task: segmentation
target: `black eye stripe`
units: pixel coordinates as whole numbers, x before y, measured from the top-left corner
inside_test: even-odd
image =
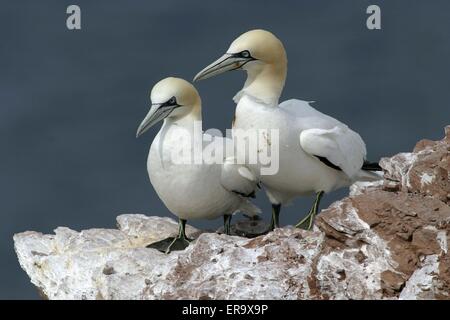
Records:
[[[169,107],[175,107],[179,106],[178,104],[175,96],[172,97],[168,100],[160,105],[160,108]]]
[[[172,98],[168,100],[168,103],[173,105],[174,104],[176,103],[176,99],[177,98],[173,97]]]
[[[246,59],[255,60],[257,59],[253,58],[248,50],[243,50],[243,51],[236,53],[232,55],[234,57]]]

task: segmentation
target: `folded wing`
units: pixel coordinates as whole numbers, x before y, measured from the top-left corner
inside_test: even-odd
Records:
[[[333,165],[340,168],[345,174],[351,178],[355,178],[362,167],[366,156],[366,148],[364,142],[358,134],[344,125],[340,125],[329,129],[313,128],[302,131],[300,135],[300,143],[305,152],[313,156],[324,158]]]
[[[235,163],[234,158],[227,158],[224,163],[222,169],[220,182],[223,187],[229,191],[233,192],[240,195],[244,197],[254,197],[259,181],[259,177],[247,167],[243,165]]]

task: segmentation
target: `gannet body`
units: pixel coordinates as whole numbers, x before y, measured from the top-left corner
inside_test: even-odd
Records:
[[[294,99],[279,103],[279,99],[285,82],[287,70],[287,58],[282,42],[271,33],[263,30],[253,30],[243,34],[232,43],[226,54],[199,72],[193,80],[199,80],[211,77],[226,71],[241,69],[247,71],[247,79],[243,89],[233,98],[237,105],[232,129],[277,129],[279,133],[279,171],[273,175],[261,175],[260,179],[272,204],[273,211],[271,227],[278,227],[278,216],[282,205],[292,201],[295,197],[316,193],[317,197],[307,217],[296,225],[310,229],[322,195],[360,180],[367,181],[380,179],[379,175],[369,171],[380,170],[379,165],[365,162],[366,150],[364,142],[358,134],[339,121],[314,109],[309,102]],[[254,170],[260,170],[261,164],[247,164]]]
[[[368,174],[361,169],[366,152],[365,146],[359,135],[350,129],[344,124],[314,109],[308,102],[299,100],[290,100],[282,103],[277,107],[265,105],[244,94],[240,98],[236,110],[235,122],[233,127],[247,130],[252,128],[279,129],[280,148],[279,153],[279,170],[277,174],[261,176],[262,182],[272,203],[287,204],[299,195],[310,195],[321,191],[329,192],[351,184],[356,180],[372,179],[372,174]],[[317,156],[329,159],[333,163],[340,163],[346,169],[338,170],[322,163]],[[259,171],[261,164],[255,164],[253,171]],[[347,156],[347,162],[339,160]],[[346,147],[353,150],[340,150]]]
[[[180,219],[180,231],[177,238],[168,238],[150,246],[166,252],[183,249],[189,244],[184,232],[184,226],[187,219],[213,219],[221,216],[225,217],[225,232],[229,233],[229,224],[231,215],[239,211],[253,216],[260,211],[245,197],[253,195],[258,182],[257,177],[246,166],[234,164],[233,159],[228,159],[223,163],[216,163],[207,157],[210,153],[203,155],[204,143],[202,139],[200,150],[195,149],[194,136],[195,123],[201,121],[201,101],[197,91],[192,85],[184,80],[176,78],[166,78],[157,83],[153,88],[151,93],[152,107],[144,120],[139,127],[137,136],[142,134],[157,122],[164,119],[164,123],[151,145],[147,161],[147,168],[150,180],[157,194],[169,210]],[[184,162],[174,150],[181,150],[186,154],[193,155],[196,151],[202,153],[203,159],[200,163],[195,163],[193,156],[189,162]],[[214,148],[224,148],[228,142],[226,138],[215,137]]]
[[[157,194],[169,210],[181,219],[214,219],[223,215],[231,215],[239,211],[252,215],[256,214],[256,209],[250,202],[239,194],[249,195],[254,191],[256,183],[256,176],[252,176],[254,180],[250,180],[239,174],[233,175],[238,170],[238,166],[231,163],[223,165],[219,164],[176,164],[171,161],[171,150],[179,147],[185,137],[192,134],[193,128],[173,123],[170,119],[166,119],[161,129],[151,145],[147,162],[147,168],[150,180]],[[227,189],[227,179],[231,178],[234,182],[236,187]],[[190,143],[188,148],[193,147]],[[226,170],[230,170],[229,175]]]

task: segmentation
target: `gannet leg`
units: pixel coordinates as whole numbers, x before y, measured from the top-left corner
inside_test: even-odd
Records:
[[[193,240],[186,237],[185,230],[186,220],[182,219],[179,219],[178,229],[178,233],[177,237],[169,237],[160,241],[151,244],[146,247],[148,248],[152,248],[156,249],[161,252],[168,254],[172,251],[184,250],[189,244],[189,242]]]
[[[312,228],[315,216],[317,214],[320,202],[321,199],[324,193],[325,192],[321,191],[316,194],[316,198],[308,214],[308,215],[295,225],[295,227],[304,229],[309,230]]]
[[[232,215],[224,215],[224,232],[226,235],[230,235],[231,233],[231,223]]]
[[[279,217],[281,209],[281,204],[272,204],[272,217],[271,222],[269,227],[269,231],[271,231],[275,229],[275,228],[279,228]]]

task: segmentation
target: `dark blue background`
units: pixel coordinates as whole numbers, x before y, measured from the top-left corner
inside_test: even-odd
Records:
[[[146,171],[146,157],[152,139],[159,128],[155,127],[140,140],[135,139],[136,128],[147,112],[149,88],[165,76],[179,76],[189,80],[201,69],[224,52],[235,37],[249,29],[264,28],[273,31],[284,43],[289,57],[289,72],[283,99],[298,98],[317,101],[314,107],[343,121],[361,134],[367,145],[370,160],[412,149],[416,141],[422,138],[439,139],[450,118],[449,62],[450,52],[450,1],[390,1],[219,1],[90,1],[0,1],[0,207],[0,298],[37,298],[36,290],[19,266],[13,250],[12,234],[27,230],[50,232],[57,226],[68,226],[77,230],[93,227],[114,227],[116,215],[123,213],[170,214],[158,199],[149,182]],[[234,113],[232,97],[243,85],[244,74],[236,72],[196,84],[203,99],[204,128],[228,128]],[[308,210],[311,199],[302,199],[283,211],[282,224],[294,223]],[[82,9],[82,31],[69,31],[66,27],[66,6],[77,3]],[[369,31],[366,27],[366,9],[369,4],[379,4],[382,10],[382,31]],[[346,189],[325,197],[323,205],[327,205],[346,194]],[[220,220],[191,222],[198,227],[219,227]],[[269,203],[261,192],[257,202],[266,210],[264,217],[268,219]]]

